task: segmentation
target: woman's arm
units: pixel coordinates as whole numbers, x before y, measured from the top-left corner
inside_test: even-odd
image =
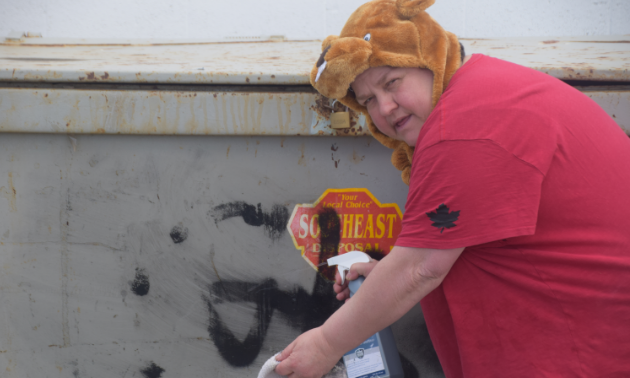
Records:
[[[337,311],[320,327],[307,332],[300,336],[283,351],[277,359],[281,362],[276,369],[277,373],[295,378],[303,378],[320,377],[331,369],[344,353],[355,347],[372,335],[398,320],[426,295],[440,285],[446,275],[464,249],[439,250],[402,247],[395,247],[388,255],[375,265],[357,293]]]

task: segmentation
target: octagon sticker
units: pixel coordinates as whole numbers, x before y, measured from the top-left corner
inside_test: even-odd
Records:
[[[287,226],[295,246],[310,265],[315,269],[321,272],[329,269],[318,269],[319,265],[325,264],[326,260],[337,255],[356,250],[361,251],[381,251],[386,254],[390,252],[401,230],[402,224],[402,213],[396,203],[382,204],[366,189],[358,188],[349,189],[328,189],[312,204],[296,204]],[[334,268],[324,276],[330,279],[334,278]]]

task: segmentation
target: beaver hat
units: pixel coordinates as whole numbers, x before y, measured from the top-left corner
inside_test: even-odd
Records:
[[[322,54],[310,74],[311,84],[325,97],[337,99],[342,103],[355,111],[365,113],[368,127],[372,134],[380,143],[394,150],[392,157],[393,166],[402,171],[402,179],[408,185],[413,149],[404,142],[392,139],[379,131],[369,116],[367,109],[357,102],[350,86],[357,76],[369,68],[382,66],[401,67],[415,67],[428,69],[433,72],[432,106],[434,107],[452,76],[461,65],[460,45],[456,36],[446,31],[425,11],[436,0],[374,0],[359,7],[349,18],[339,36],[329,36],[322,43]]]

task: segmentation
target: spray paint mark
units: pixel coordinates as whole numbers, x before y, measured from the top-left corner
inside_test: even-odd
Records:
[[[148,294],[150,287],[149,277],[145,273],[145,269],[136,268],[136,273],[134,281],[131,284],[131,289],[136,295],[141,296]]]
[[[74,367],[72,373],[74,377],[75,378],[80,378],[80,373],[78,369],[78,362],[76,359],[75,361],[71,361],[68,363]]]
[[[163,372],[164,374],[165,370],[151,361],[150,365],[139,371],[143,374],[144,378],[161,378]]]
[[[310,294],[298,286],[289,291],[279,290],[276,281],[272,279],[266,279],[262,283],[252,282],[226,281],[214,283],[209,286],[209,295],[204,297],[210,316],[208,331],[210,336],[222,357],[226,362],[235,367],[242,367],[250,365],[257,357],[263,345],[272,316],[276,310],[282,315],[290,326],[299,329],[303,332],[321,325],[342,304],[332,298],[332,283],[318,276],[316,280],[314,292]],[[256,306],[256,319],[245,338],[241,343],[223,321],[213,306],[226,301],[231,302],[253,302]]]
[[[179,226],[174,226],[170,232],[170,236],[172,240],[175,244],[177,244],[181,243],[187,239],[188,235],[188,228]]]
[[[299,329],[303,332],[319,326],[343,304],[334,299],[331,281],[317,274],[312,294],[297,286],[287,291],[279,290],[276,280],[270,279],[258,282],[224,281],[211,284],[208,289],[209,295],[204,297],[210,316],[208,330],[210,336],[222,357],[232,366],[241,367],[250,365],[257,357],[262,347],[273,314],[277,310],[290,326]],[[213,306],[225,301],[232,302],[253,302],[256,307],[256,319],[244,340],[240,342],[223,321]],[[242,216],[247,224],[258,226],[265,224],[265,214],[259,208],[239,202],[219,206],[215,209],[220,216],[216,222],[235,216]],[[336,214],[333,210],[323,212],[320,216],[320,227],[323,235],[322,248],[334,254],[338,250],[340,223]],[[289,217],[288,211],[283,207],[277,205],[274,227],[284,230]],[[328,258],[322,253],[320,263]]]
[[[338,169],[338,164],[340,161],[340,159],[335,160],[334,155],[334,153],[331,153],[331,158],[333,161],[336,169],[337,167]]]
[[[334,299],[333,283],[335,268],[324,267],[316,277],[312,295],[297,285],[289,290],[279,290],[276,280],[269,278],[260,282],[222,281],[213,283],[208,286],[208,295],[202,297],[206,304],[209,314],[208,332],[223,359],[232,366],[237,367],[249,366],[255,360],[262,348],[273,315],[277,314],[283,318],[288,325],[303,332],[322,325],[343,303]],[[253,302],[256,306],[254,323],[243,341],[239,340],[223,321],[214,306],[224,302]],[[337,213],[329,208],[319,213],[320,240],[322,248],[319,263],[337,255],[340,239],[340,222]],[[241,202],[218,206],[215,210],[219,216],[216,222],[235,216],[242,216],[246,223],[255,226],[261,226],[261,214],[260,205],[256,208]],[[401,355],[405,377],[414,378],[420,377],[418,371],[411,362]],[[380,260],[385,254],[379,250],[365,251],[373,258]],[[288,220],[288,212],[280,225],[284,229]]]
[[[327,208],[319,213],[318,224],[321,231],[320,236],[321,250],[319,262],[320,263],[326,262],[328,259],[338,255],[338,250],[341,236],[340,233],[340,220],[335,210],[331,208]],[[319,273],[328,280],[333,281],[335,277],[336,267],[325,265],[318,269]]]
[[[256,320],[243,342],[239,341],[229,329],[221,320],[219,315],[208,298],[204,298],[207,304],[211,319],[208,331],[222,357],[232,366],[241,367],[251,364],[259,353],[274,311],[274,305],[273,301],[276,296],[277,285],[274,280],[268,279],[261,284],[241,282],[226,282],[210,285],[210,298],[217,298],[215,304],[223,301],[236,302],[244,301],[256,303]]]
[[[363,252],[365,253],[373,259],[379,261],[384,257],[385,257],[385,255],[384,251],[381,250],[376,248],[370,248],[372,249],[367,249]]]
[[[290,216],[288,211],[284,206],[278,205],[273,205],[270,212],[263,212],[260,203],[256,206],[239,201],[228,203],[217,206],[208,214],[214,218],[216,223],[234,217],[242,217],[245,223],[249,225],[258,227],[263,226],[266,234],[274,241],[278,240],[286,230],[286,225]]]

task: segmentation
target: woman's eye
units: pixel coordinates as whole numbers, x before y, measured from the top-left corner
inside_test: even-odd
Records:
[[[363,104],[363,106],[367,106],[368,104],[372,99],[372,97],[371,97],[367,99],[366,99]]]
[[[398,78],[394,79],[393,79],[388,82],[387,81],[387,86],[389,86],[393,84],[397,79]]]

